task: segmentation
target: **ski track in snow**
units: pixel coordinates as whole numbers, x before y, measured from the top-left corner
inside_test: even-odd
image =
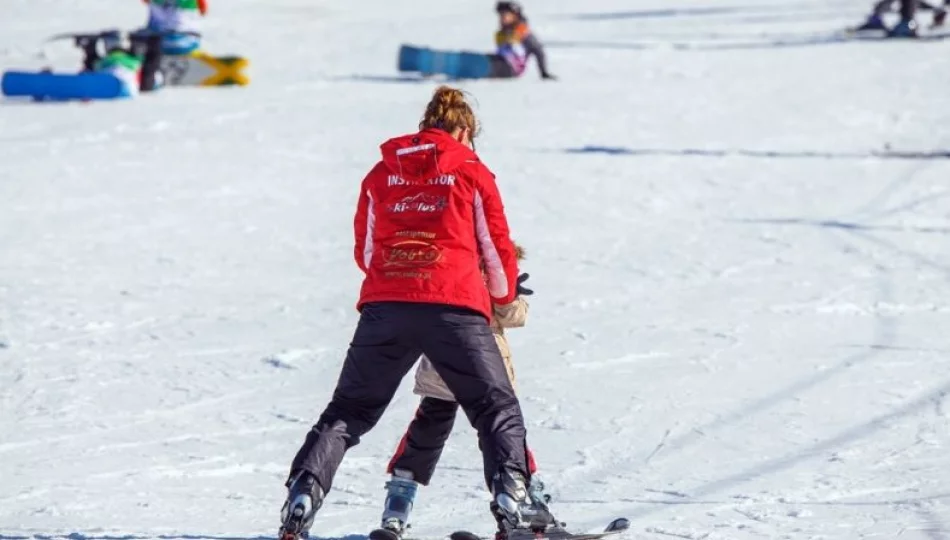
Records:
[[[478,151],[499,177],[515,239],[526,245],[534,295],[528,327],[510,332],[531,444],[561,518],[577,529],[596,529],[618,514],[634,520],[627,538],[711,540],[792,539],[950,539],[950,363],[950,153],[950,79],[941,42],[835,42],[826,36],[861,19],[868,5],[842,0],[676,0],[547,0],[526,5],[560,81],[543,84],[532,66],[523,81],[466,82],[484,126]],[[0,102],[0,540],[257,540],[274,537],[288,462],[331,393],[354,324],[359,275],[351,259],[351,223],[357,184],[374,161],[383,138],[411,130],[436,82],[402,77],[393,68],[400,42],[479,51],[490,45],[495,19],[486,2],[362,2],[231,0],[214,8],[206,30],[208,51],[250,56],[253,82],[247,89],[171,90],[125,103],[46,105]],[[313,531],[320,539],[363,540],[380,516],[386,463],[417,403],[406,380],[380,424],[349,454]],[[74,67],[79,57],[66,43],[41,44],[48,33],[141,24],[141,4],[94,5],[76,0],[6,0],[0,31],[0,68]],[[433,540],[454,529],[492,530],[474,432],[460,420],[432,485],[419,491],[413,536]]]

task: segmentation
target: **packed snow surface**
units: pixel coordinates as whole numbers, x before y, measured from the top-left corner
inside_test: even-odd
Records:
[[[618,515],[633,520],[625,539],[948,539],[950,531],[950,42],[834,41],[831,34],[862,19],[870,0],[532,0],[525,7],[559,81],[543,82],[533,65],[521,80],[464,82],[484,126],[476,148],[498,177],[515,238],[526,247],[532,308],[528,327],[510,332],[530,439],[559,516],[575,529],[592,531]],[[0,538],[238,540],[274,537],[289,461],[331,392],[358,315],[354,308],[361,276],[352,258],[352,219],[359,182],[376,160],[380,141],[413,130],[437,81],[406,78],[394,69],[400,43],[490,51],[497,22],[489,0],[222,0],[212,4],[204,38],[207,52],[250,57],[252,85],[246,88],[171,89],[129,101],[63,105],[0,101]],[[0,68],[76,67],[79,57],[68,42],[43,43],[53,33],[138,26],[144,19],[142,3],[77,0],[0,0]],[[407,378],[378,427],[350,452],[313,530],[319,538],[362,538],[380,519],[386,464],[417,404]],[[419,492],[411,530],[415,538],[436,539],[457,528],[492,532],[474,431],[460,418],[433,483]]]

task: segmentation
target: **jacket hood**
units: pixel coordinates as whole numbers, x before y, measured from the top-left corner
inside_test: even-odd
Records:
[[[479,159],[473,151],[453,138],[447,132],[437,129],[427,129],[418,133],[400,136],[386,141],[380,146],[383,162],[391,172],[407,180],[416,181],[434,177],[456,169],[466,161]]]

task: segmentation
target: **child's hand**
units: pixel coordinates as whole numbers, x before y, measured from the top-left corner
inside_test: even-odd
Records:
[[[516,289],[518,296],[529,296],[534,294],[534,291],[523,286],[523,283],[531,276],[527,273],[521,273],[517,279],[517,284]]]

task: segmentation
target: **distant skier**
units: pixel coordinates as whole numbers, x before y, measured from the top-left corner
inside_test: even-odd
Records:
[[[118,31],[109,31],[96,35],[78,36],[75,40],[76,45],[84,51],[83,71],[110,74],[123,82],[130,95],[157,90],[161,86],[162,78],[160,71],[161,51],[160,36],[154,35],[132,34],[127,37]],[[100,56],[98,46],[101,42],[105,54]]]
[[[390,481],[386,483],[387,494],[384,505],[381,528],[394,539],[401,538],[409,524],[409,518],[418,486],[429,484],[446,442],[452,430],[459,406],[453,395],[427,358],[423,356],[416,371],[414,392],[423,397],[415,415],[388,466],[387,472],[392,475]],[[494,304],[490,324],[510,381],[515,387],[515,378],[510,349],[504,329],[524,326],[527,316],[528,304],[525,298],[534,292],[522,285],[529,275],[523,273],[518,280],[518,296],[512,304],[502,305]],[[529,495],[536,504],[543,506],[549,502],[543,492],[544,485],[536,475],[536,467],[532,454],[528,451],[528,465],[531,476]],[[523,250],[516,245],[519,260],[523,260]],[[499,532],[504,535],[504,525],[499,522]]]
[[[198,34],[201,24],[201,18],[206,15],[208,7],[208,0],[143,0],[149,7],[149,16],[146,29],[153,32],[165,34],[162,40],[163,53],[169,55],[182,55],[189,54],[200,49],[201,39]]]
[[[489,324],[493,303],[505,305],[517,300],[518,264],[503,205],[493,174],[472,150],[479,124],[460,90],[440,86],[427,106],[417,132],[391,139],[381,145],[382,158],[361,182],[354,226],[356,263],[365,274],[358,304],[361,315],[332,398],[294,458],[286,484],[289,491],[282,510],[281,540],[294,540],[307,536],[347,450],[378,422],[405,375],[423,353],[429,359],[478,432],[486,482],[493,495],[497,516],[513,529],[549,524],[552,517],[528,498],[529,469],[523,416]],[[482,280],[479,259],[485,260],[488,285]]]
[[[550,80],[557,79],[548,70],[543,46],[530,29],[522,7],[518,1],[501,1],[496,4],[496,11],[499,16],[500,27],[495,36],[497,51],[495,55],[490,55],[491,67],[490,77],[499,78],[517,77],[524,73],[528,60],[531,56],[535,57],[542,79]]]
[[[917,37],[917,25],[915,18],[917,8],[932,11],[933,15],[932,28],[941,27],[945,22],[947,14],[947,6],[950,5],[950,0],[944,0],[944,6],[940,6],[924,0],[900,0],[900,21],[889,30],[883,20],[884,15],[891,10],[897,0],[880,0],[875,5],[871,14],[863,24],[854,30],[859,31],[885,31],[889,37],[901,37],[910,38]]]

